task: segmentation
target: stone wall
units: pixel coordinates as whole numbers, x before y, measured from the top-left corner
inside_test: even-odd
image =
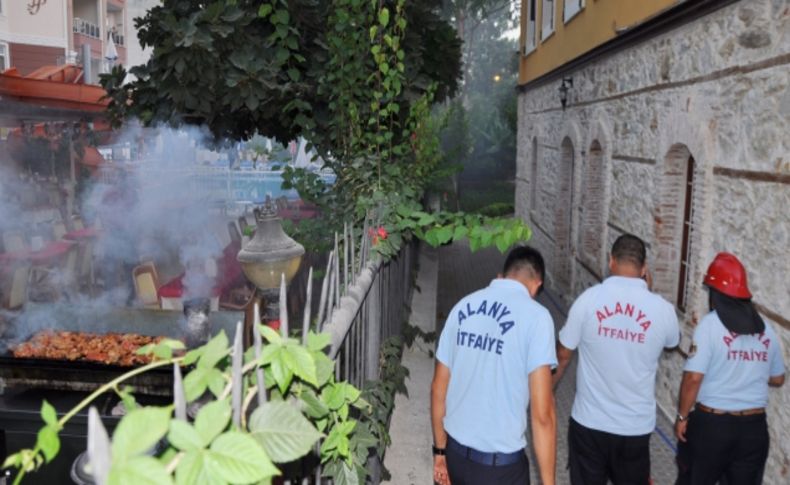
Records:
[[[562,292],[566,302],[606,274],[606,253],[616,237],[627,231],[646,239],[655,289],[674,303],[685,299],[685,308],[678,310],[684,334],[680,349],[688,349],[694,323],[707,311],[707,294],[700,283],[707,265],[716,253],[724,250],[736,253],[748,267],[751,289],[765,318],[782,337],[786,363],[790,363],[790,142],[790,2],[783,0],[741,1],[664,34],[588,64],[568,75],[574,79],[566,110],[560,106],[557,81],[527,90],[519,96],[519,143],[515,211],[533,227],[533,243],[545,253],[549,267],[548,283]],[[773,437],[765,483],[787,483],[790,478],[790,387],[771,391],[769,417]],[[661,410],[674,417],[683,362],[679,352],[664,356],[658,379],[657,391]],[[692,158],[688,276],[684,296],[678,294],[689,163]]]

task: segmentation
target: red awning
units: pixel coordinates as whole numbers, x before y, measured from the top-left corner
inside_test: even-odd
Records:
[[[47,109],[53,109],[72,110],[84,113],[100,113],[105,111],[109,101],[105,97],[107,93],[101,86],[84,84],[82,77],[82,69],[73,65],[45,66],[24,77],[20,76],[16,69],[12,68],[0,73],[0,98],[8,98],[26,104],[31,104]]]

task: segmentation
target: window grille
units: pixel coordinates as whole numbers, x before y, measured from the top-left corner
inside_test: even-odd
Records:
[[[679,268],[677,303],[678,308],[685,313],[688,302],[689,279],[691,276],[691,242],[694,229],[693,225],[694,211],[694,170],[695,162],[693,157],[689,157],[687,164],[684,189],[685,197],[685,201],[683,207],[683,219],[681,241],[681,254]]]

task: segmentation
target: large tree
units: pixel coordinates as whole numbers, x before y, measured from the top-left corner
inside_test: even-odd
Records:
[[[136,117],[147,123],[163,122],[205,125],[217,139],[247,139],[258,133],[286,141],[303,134],[319,142],[321,151],[335,153],[339,140],[325,135],[334,129],[337,120],[338,52],[363,49],[351,54],[366,57],[363,61],[373,72],[378,68],[370,52],[369,26],[349,22],[341,33],[334,30],[345,19],[336,16],[366,6],[364,0],[214,0],[166,0],[135,21],[142,47],[153,47],[152,56],[146,64],[130,69],[136,79],[124,85],[125,72],[119,68],[102,80],[112,99],[111,111],[120,118]],[[405,18],[408,26],[402,42],[405,81],[394,102],[402,106],[402,116],[408,116],[409,104],[435,85],[435,99],[442,100],[455,92],[460,74],[460,43],[452,27],[440,17],[441,0],[405,2]],[[355,78],[363,100],[370,83],[359,74],[371,76],[365,71],[347,74],[346,79]],[[396,1],[382,0],[377,10],[391,4],[394,12]]]

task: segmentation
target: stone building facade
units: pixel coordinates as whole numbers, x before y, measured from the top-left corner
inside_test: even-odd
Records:
[[[781,336],[786,363],[790,363],[790,72],[790,2],[783,0],[733,1],[690,20],[682,20],[590,59],[570,65],[557,75],[522,85],[519,100],[516,212],[534,229],[532,242],[547,256],[548,282],[567,302],[607,275],[607,252],[615,238],[628,231],[647,241],[654,289],[676,305],[683,333],[680,349],[663,357],[657,384],[659,408],[674,420],[684,357],[696,322],[708,309],[707,292],[700,283],[707,266],[718,251],[734,252],[747,266],[750,287],[762,316]],[[764,482],[770,484],[790,483],[790,385],[771,391],[769,417],[772,444]],[[564,78],[569,86],[566,108],[561,105],[558,88]]]

